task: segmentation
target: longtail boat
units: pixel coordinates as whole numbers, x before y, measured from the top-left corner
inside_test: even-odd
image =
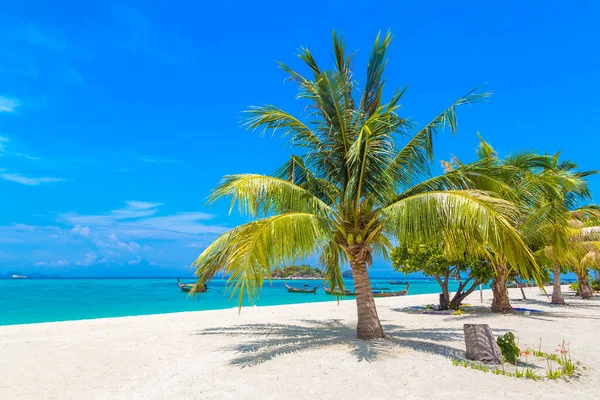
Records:
[[[375,293],[374,291],[373,295],[375,297],[394,297],[407,295],[409,290],[410,284],[411,283],[408,283],[405,289],[406,290],[395,292],[379,292]]]
[[[344,290],[344,292],[343,293],[339,292],[333,292],[330,288],[326,287],[322,288],[324,289],[325,293],[329,295],[346,296],[354,296],[357,294],[353,291],[349,290]]]
[[[287,285],[287,283],[284,283],[286,288],[288,292],[293,293],[316,293],[316,291],[318,287],[316,286],[315,286],[312,288],[298,288]]]
[[[179,278],[177,279],[178,285],[179,287],[182,292],[189,292],[194,288],[195,284],[190,283],[186,284],[183,284],[181,283]],[[204,287],[198,292],[206,292],[208,289],[207,285],[205,283]]]
[[[396,281],[388,280],[388,283],[391,285],[403,285],[407,283],[406,281],[402,280]]]

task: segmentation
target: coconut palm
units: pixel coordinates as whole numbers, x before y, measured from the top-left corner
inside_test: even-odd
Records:
[[[358,92],[352,69],[352,56],[346,53],[344,42],[333,33],[333,69],[321,69],[308,49],[301,47],[299,56],[312,75],[307,78],[284,64],[279,65],[300,88],[299,98],[308,102],[305,117],[296,117],[272,105],[253,108],[248,111],[247,125],[251,129],[279,131],[300,154],[291,158],[274,176],[243,174],[226,176],[210,197],[211,203],[228,196],[241,213],[257,219],[226,232],[208,247],[194,262],[199,288],[219,270],[229,275],[228,285],[233,296],[238,295],[240,308],[245,296],[253,303],[274,267],[315,255],[324,271],[326,283],[336,292],[344,292],[341,265],[349,263],[353,274],[358,315],[357,334],[362,340],[385,337],[374,301],[367,269],[372,264],[374,255],[386,257],[395,242],[438,243],[444,241],[456,256],[470,252],[485,258],[500,253],[512,264],[527,270],[536,266],[533,256],[512,224],[518,213],[515,205],[492,194],[471,190],[447,190],[440,186],[440,179],[430,178],[429,168],[433,153],[433,137],[445,127],[456,132],[456,108],[485,99],[490,94],[472,91],[461,97],[421,128],[399,114],[404,89],[396,91],[388,102],[383,102],[384,74],[391,34],[378,35],[371,51],[362,92]]]
[[[526,151],[513,154],[501,159],[492,146],[479,135],[480,142],[476,151],[477,161],[467,164],[463,163],[456,158],[449,162],[442,162],[447,173],[439,178],[462,177],[468,180],[469,187],[497,193],[502,197],[518,205],[519,215],[513,221],[515,228],[521,231],[523,238],[528,246],[539,246],[547,241],[547,231],[541,228],[551,224],[555,216],[551,213],[533,213],[540,208],[539,202],[544,198],[556,197],[560,190],[560,183],[554,175],[544,173],[553,169],[553,157]],[[492,311],[504,313],[512,312],[507,290],[507,283],[510,278],[518,275],[527,279],[538,271],[528,271],[521,266],[512,263],[499,252],[493,262],[493,282],[491,286],[493,292]]]
[[[587,300],[594,299],[594,291],[590,284],[590,276],[589,271],[590,267],[597,269],[600,267],[600,254],[597,252],[592,250],[587,253],[579,262],[574,265],[573,270],[576,274],[578,282],[578,291],[581,298]]]
[[[551,165],[543,171],[542,175],[555,183],[558,190],[545,192],[530,210],[529,216],[521,231],[541,263],[552,266],[554,283],[551,304],[565,304],[561,288],[561,266],[573,268],[578,266],[588,254],[599,250],[596,232],[589,226],[600,224],[600,209],[594,205],[580,205],[592,198],[586,178],[597,172],[593,171],[579,171],[576,164],[566,160],[560,162],[558,153],[551,158]],[[536,231],[535,240],[528,232]]]

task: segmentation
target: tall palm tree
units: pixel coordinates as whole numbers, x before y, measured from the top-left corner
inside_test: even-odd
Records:
[[[358,315],[357,334],[360,339],[383,338],[384,334],[377,312],[367,270],[375,256],[386,256],[396,242],[437,243],[444,241],[456,256],[471,252],[486,259],[496,253],[526,270],[536,266],[535,259],[512,224],[518,213],[514,204],[488,193],[470,190],[445,190],[435,178],[429,178],[429,167],[433,154],[433,137],[446,126],[456,132],[456,108],[486,98],[489,94],[472,91],[461,97],[420,129],[399,114],[403,89],[396,91],[387,103],[382,100],[387,50],[391,40],[391,34],[378,35],[371,51],[362,93],[358,91],[352,68],[352,56],[346,53],[344,42],[333,33],[333,70],[321,69],[308,49],[301,47],[299,56],[312,74],[309,79],[285,65],[279,65],[300,88],[299,98],[308,102],[304,118],[296,117],[272,105],[257,107],[248,111],[247,127],[281,132],[301,154],[293,157],[273,176],[246,174],[226,176],[210,197],[211,202],[230,196],[232,208],[237,204],[240,212],[258,219],[230,230],[213,242],[194,262],[199,288],[218,271],[228,274],[232,296],[238,294],[240,307],[245,296],[254,301],[273,267],[317,254],[328,284],[335,291],[344,291],[341,264],[349,263],[353,274]],[[408,138],[403,147],[398,141],[404,138]]]

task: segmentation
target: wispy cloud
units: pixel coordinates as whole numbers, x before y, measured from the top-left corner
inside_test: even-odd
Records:
[[[90,228],[86,226],[84,227],[81,226],[81,225],[77,225],[72,229],[72,233],[77,234],[83,237],[88,237],[90,233]]]
[[[2,259],[9,261],[11,266],[31,266],[51,268],[70,265],[73,269],[100,265],[104,268],[163,266],[167,268],[179,268],[180,264],[190,263],[197,255],[201,248],[205,247],[227,229],[212,220],[214,215],[200,212],[188,212],[164,213],[162,203],[145,201],[127,201],[123,207],[105,213],[91,214],[67,213],[59,214],[54,225],[35,225],[15,224],[0,226],[0,242],[3,252]]]
[[[2,153],[4,152],[6,148],[6,144],[4,144],[9,142],[9,139],[6,137],[0,136],[0,153]]]
[[[69,261],[65,260],[57,260],[55,261],[43,261],[35,262],[34,265],[37,266],[67,266],[71,264]]]
[[[64,51],[67,49],[67,45],[66,41],[59,37],[58,33],[52,32],[51,33],[49,28],[43,28],[36,24],[29,23],[21,26],[20,28],[13,33],[13,36],[18,39],[43,48],[56,51]]]
[[[137,209],[154,209],[164,204],[162,203],[144,202],[140,201],[126,201],[126,203],[130,208]]]
[[[10,138],[3,136],[0,135],[0,155],[5,154],[13,156],[25,158],[31,160],[39,160],[39,158],[28,154],[23,152],[7,151],[7,145],[10,141]]]
[[[3,180],[11,181],[26,185],[36,186],[41,184],[61,182],[66,181],[62,178],[50,177],[27,177],[17,173],[0,173],[0,178],[5,179]]]
[[[0,112],[5,112],[10,113],[14,112],[16,108],[20,105],[19,101],[15,99],[2,96],[0,96]]]
[[[183,212],[162,216],[156,216],[162,203],[158,203],[138,201],[126,201],[127,206],[104,214],[81,215],[76,213],[66,213],[59,216],[60,221],[76,226],[84,226],[109,232],[128,239],[182,239],[186,238],[193,239],[195,235],[215,234],[222,233],[225,227],[206,224],[205,221],[213,219],[214,215],[201,212]]]
[[[161,157],[145,156],[137,156],[139,157],[135,157],[140,161],[153,164],[174,164],[178,165],[181,164],[181,161],[173,159]]]

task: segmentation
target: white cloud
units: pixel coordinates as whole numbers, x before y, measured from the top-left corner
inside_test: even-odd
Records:
[[[162,203],[157,203],[138,201],[128,201],[126,207],[111,211],[107,214],[93,215],[81,215],[73,213],[60,214],[59,219],[74,226],[88,226],[93,229],[107,231],[119,236],[132,240],[144,238],[167,239],[193,238],[197,235],[222,233],[226,230],[222,226],[208,225],[202,222],[212,219],[213,215],[201,212],[186,212],[163,216],[156,216]]]
[[[126,201],[126,203],[130,208],[139,209],[151,209],[159,207],[160,206],[164,204],[162,203],[143,202],[139,201]]]
[[[82,260],[79,260],[75,262],[76,265],[83,266],[88,266],[94,264],[99,264],[103,263],[107,261],[106,258],[100,259],[98,257],[95,253],[91,252],[88,252]]]
[[[50,183],[63,182],[64,180],[63,178],[47,177],[27,177],[17,173],[2,173],[0,176],[2,179],[15,182],[26,185],[33,185],[33,186],[42,184],[46,183]]]
[[[16,108],[21,104],[18,100],[9,98],[2,96],[0,96],[0,112],[14,112]]]
[[[34,263],[35,266],[47,266],[45,265],[52,266],[66,266],[70,265],[70,262],[66,260],[59,260],[55,261],[49,261],[51,262],[46,261],[42,261]]]
[[[198,254],[198,250],[206,246],[227,228],[211,223],[212,215],[200,212],[184,212],[172,214],[156,215],[162,212],[160,202],[128,201],[122,208],[98,214],[85,215],[73,213],[58,214],[56,226],[14,224],[6,226],[0,225],[0,247],[6,254],[1,257],[7,259],[15,266],[31,266],[37,263],[40,268],[57,266],[90,267],[105,264],[111,267],[122,267],[135,266],[138,262],[143,265],[172,267],[191,262]]]
[[[129,260],[128,263],[128,265],[135,265],[139,264],[142,260],[142,258],[138,256],[137,258],[133,260]]]
[[[73,233],[78,234],[84,237],[88,237],[90,232],[90,228],[86,226],[84,227],[83,227],[80,225],[76,225],[72,230]]]

